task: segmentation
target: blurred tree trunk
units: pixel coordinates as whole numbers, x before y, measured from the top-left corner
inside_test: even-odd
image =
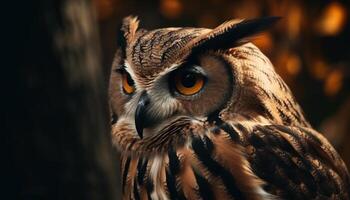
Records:
[[[19,5],[2,7],[7,9],[14,8],[14,14],[8,17],[9,23],[5,30],[9,33],[5,39],[6,59],[10,65],[6,65],[6,71],[4,79],[5,83],[2,97],[5,107],[2,116],[6,116],[2,128],[5,137],[2,141],[5,152],[2,165],[6,167],[2,172],[1,180],[3,184],[0,199],[101,199],[105,200],[117,199],[117,181],[115,163],[115,156],[112,151],[110,136],[107,92],[100,61],[100,49],[97,34],[97,27],[90,1],[86,0],[43,0],[33,1],[13,2]]]

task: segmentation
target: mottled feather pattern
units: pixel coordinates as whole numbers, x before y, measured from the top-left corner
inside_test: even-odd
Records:
[[[258,123],[252,126],[250,121],[246,123],[224,122],[218,126],[203,125],[206,129],[199,128],[188,129],[188,136],[183,145],[173,147],[157,156],[134,155],[124,151],[123,158],[132,160],[131,164],[123,162],[122,167],[126,180],[122,188],[129,188],[129,194],[124,193],[125,199],[135,199],[133,190],[135,184],[142,184],[150,182],[153,184],[152,188],[157,188],[170,196],[185,199],[201,199],[205,195],[211,196],[215,199],[274,199],[278,197],[284,199],[348,199],[346,182],[350,182],[344,164],[334,150],[319,133],[307,128],[288,127],[279,125],[266,125]],[[164,161],[161,166],[166,175],[151,178],[150,170],[156,160]],[[194,177],[192,185],[182,184],[182,174],[186,172]],[[137,167],[137,172],[133,172],[137,164],[146,158],[149,167]],[[145,185],[137,185],[138,191],[155,192],[147,190]],[[136,182],[141,172],[143,181]],[[200,191],[205,187],[204,193]]]
[[[237,98],[236,102],[251,102],[252,108],[249,108],[241,106],[231,106],[231,112],[243,114],[248,111],[247,116],[254,117],[252,111],[257,112],[258,115],[265,115],[265,117],[275,121],[275,122],[287,125],[301,126],[310,127],[309,123],[305,119],[302,110],[294,98],[289,88],[281,78],[274,70],[272,65],[266,56],[261,53],[253,44],[246,44],[239,47],[230,49],[224,53],[230,56],[228,58],[234,65],[242,67],[236,67],[236,70],[240,71],[241,76],[236,76],[239,93],[241,92],[245,93],[241,98]],[[264,66],[263,70],[260,66]]]
[[[208,29],[181,28],[165,28],[143,33],[136,41],[130,44],[130,49],[128,52],[129,57],[131,58],[129,62],[134,64],[133,68],[136,74],[150,81],[154,79],[157,74],[163,71],[165,67],[171,67],[169,66],[165,66],[164,62],[170,58],[172,58],[174,53],[180,50],[191,40],[199,35],[209,31]],[[148,69],[145,71],[145,67]]]
[[[136,155],[131,152],[123,152],[124,159],[138,160],[131,163],[137,164],[141,158],[147,157],[149,168],[146,170],[139,168],[142,174],[148,174],[142,182],[147,182],[147,177],[151,180],[153,187],[168,193],[172,190],[172,194],[177,196],[180,194],[185,197],[195,195],[195,199],[200,199],[202,195],[207,193],[218,199],[222,198],[227,199],[233,198],[238,199],[260,199],[260,194],[257,194],[262,184],[262,183],[252,172],[247,161],[244,157],[244,149],[231,139],[230,134],[224,131],[220,127],[202,124],[202,127],[192,123],[186,134],[187,136],[184,142],[177,145],[172,145],[176,150],[171,148],[167,150],[157,145],[152,147],[146,144],[142,145],[151,147],[149,150],[143,150],[145,153],[141,155]],[[130,162],[122,162],[123,174],[125,174],[126,180],[123,187],[130,188],[135,188],[134,184],[138,184],[136,176],[139,174],[134,172],[135,166],[130,168]],[[155,162],[159,162],[160,159],[164,162],[161,166],[166,173],[168,178],[164,180],[157,174],[157,178],[151,176],[151,169]],[[192,174],[195,179],[190,188],[183,188],[181,185],[181,178],[185,168],[187,170],[186,174]],[[162,153],[158,153],[156,157],[151,152],[155,150],[153,148],[161,149]],[[115,141],[119,143],[130,143],[128,139],[122,139],[122,141]],[[133,133],[128,134],[118,131],[121,135],[132,137]],[[206,189],[202,194],[200,186],[207,187],[211,190]],[[139,147],[138,143],[143,141],[139,140],[133,144]],[[134,199],[132,190],[128,196]],[[207,130],[214,130],[212,132]],[[123,148],[124,150],[129,148]]]
[[[328,141],[309,124],[288,86],[275,71],[268,58],[253,44],[245,42],[246,38],[263,30],[278,18],[268,18],[260,20],[236,20],[225,23],[215,29],[193,28],[165,28],[148,31],[138,28],[138,21],[134,18],[125,18],[121,30],[125,42],[124,49],[118,48],[113,65],[110,84],[110,97],[112,117],[112,143],[121,153],[121,177],[123,200],[134,199],[187,199],[191,200],[202,199],[253,199],[349,199],[350,187],[349,174],[342,160]],[[169,92],[168,78],[172,72],[182,68],[189,68],[193,65],[199,66],[207,73],[208,83],[204,91],[191,98],[178,96]],[[145,135],[141,138],[136,129],[135,112],[140,100],[145,93],[149,94],[150,102],[147,112],[149,119],[157,115],[157,120],[150,126],[144,128]],[[135,93],[126,95],[121,90],[121,77],[116,71],[121,69],[127,71],[135,83]],[[220,84],[225,84],[219,90]]]

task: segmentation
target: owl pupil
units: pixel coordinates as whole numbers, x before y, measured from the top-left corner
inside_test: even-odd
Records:
[[[196,75],[192,73],[187,73],[189,74],[186,74],[182,77],[181,82],[183,86],[189,88],[194,86],[197,80]]]
[[[134,84],[133,80],[132,80],[130,75],[128,73],[127,76],[127,81],[128,85],[133,86]]]

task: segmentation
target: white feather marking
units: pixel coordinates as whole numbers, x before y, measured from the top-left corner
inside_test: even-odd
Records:
[[[131,77],[135,77],[135,75],[130,65],[127,60],[124,60],[124,62],[125,70],[129,73]]]
[[[165,69],[161,72],[159,73],[158,78],[154,81],[158,81],[156,80],[162,77],[166,74],[170,73],[170,72],[175,70],[176,69],[181,66],[182,63],[175,63],[177,64],[173,64],[169,66],[169,67]]]
[[[136,92],[141,90],[143,89],[139,87],[141,86],[139,85],[137,80],[137,76],[134,72],[131,66],[128,62],[127,60],[124,60],[125,69],[129,74],[134,81]]]
[[[162,181],[158,179],[160,179],[161,168],[163,165],[163,157],[159,156],[155,156],[153,160],[150,171],[150,177],[152,178],[154,185],[154,190],[151,194],[152,199],[157,200],[164,200],[168,199],[168,198],[164,190]]]
[[[257,187],[255,191],[256,194],[260,195],[263,200],[276,200],[277,198],[273,195],[268,193],[263,189],[261,187]]]

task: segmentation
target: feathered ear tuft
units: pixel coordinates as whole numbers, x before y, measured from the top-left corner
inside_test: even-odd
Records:
[[[127,44],[131,42],[135,37],[139,22],[137,18],[138,17],[129,16],[125,18],[124,17],[122,24],[118,26],[117,37],[117,44],[118,48],[117,53],[118,54],[124,59],[126,56],[126,48]]]
[[[204,35],[202,35],[190,42],[187,46],[187,48],[191,49],[191,53],[196,53],[205,50],[218,50],[222,49],[223,50],[231,48],[239,45],[246,42],[248,38],[257,34],[267,29],[277,22],[281,17],[264,17],[264,18],[236,21],[238,20],[232,20],[224,23],[214,29],[210,32]]]
[[[131,16],[129,16],[123,19],[123,23],[121,29],[122,32],[123,30],[124,36],[128,42],[129,42],[135,38],[135,35],[139,25],[139,19],[138,21],[137,17]]]
[[[135,37],[137,29],[138,29],[139,21],[137,18],[138,17],[131,16],[127,16],[129,17],[124,18],[122,23],[118,31],[118,35],[117,44],[123,49],[127,48],[126,47],[126,44],[131,42]]]

